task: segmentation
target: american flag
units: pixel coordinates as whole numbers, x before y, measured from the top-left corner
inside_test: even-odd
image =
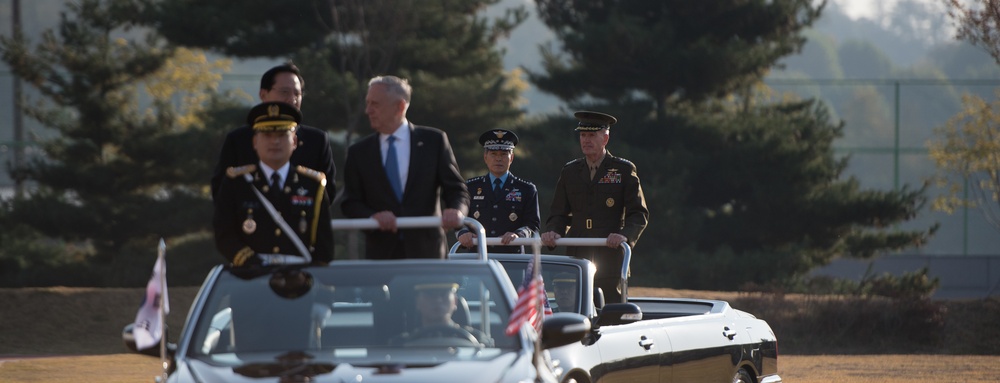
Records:
[[[524,323],[530,323],[534,328],[536,332],[540,331],[543,316],[539,315],[538,306],[540,300],[544,308],[544,315],[552,315],[552,310],[548,303],[543,281],[540,272],[537,278],[534,277],[534,258],[529,263],[522,280],[522,284],[518,290],[518,298],[505,331],[506,335],[510,336],[516,334]]]

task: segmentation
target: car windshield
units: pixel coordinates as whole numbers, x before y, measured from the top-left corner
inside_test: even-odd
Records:
[[[274,360],[299,355],[326,360],[332,359],[357,363],[438,363],[455,359],[478,360],[492,358],[522,346],[517,336],[504,335],[511,305],[491,269],[481,262],[371,263],[346,261],[328,266],[242,277],[223,271],[213,286],[193,330],[188,355],[213,364],[240,364],[252,359]]]
[[[582,287],[580,283],[582,271],[578,266],[571,264],[545,263],[540,270],[544,282],[544,286],[550,307],[555,312],[561,312],[582,313],[582,309],[578,298]],[[511,281],[517,286],[522,285],[529,262],[516,260],[503,260],[502,264]]]

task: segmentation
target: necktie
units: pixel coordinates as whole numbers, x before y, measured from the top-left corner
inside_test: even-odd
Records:
[[[495,198],[495,200],[500,200],[502,197],[502,186],[501,181],[499,178],[495,178],[493,182],[493,190]]]
[[[276,172],[273,172],[270,178],[271,180],[271,187],[274,189],[280,189],[281,184],[280,183],[281,179],[280,175]]]
[[[398,201],[402,201],[403,190],[400,179],[398,162],[397,157],[396,150],[394,146],[395,137],[390,135],[387,139],[388,145],[387,156],[386,154],[385,170],[391,186],[396,196]]]
[[[277,172],[273,172],[270,178],[271,182],[271,186],[270,193],[271,195],[276,196],[280,195],[281,177]]]
[[[596,167],[590,167],[590,178],[592,181],[596,174]]]

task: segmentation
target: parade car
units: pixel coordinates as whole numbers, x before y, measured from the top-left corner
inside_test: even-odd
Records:
[[[591,319],[593,327],[582,341],[549,350],[552,359],[557,361],[562,382],[662,382],[777,383],[782,381],[777,371],[777,341],[774,333],[767,323],[751,314],[734,308],[725,301],[716,300],[669,298],[641,298],[628,296],[627,273],[623,273],[621,287],[624,302],[604,302],[602,290],[594,287],[595,266],[590,261],[561,255],[541,255],[541,270],[552,311],[579,313]],[[510,279],[516,283],[522,280],[532,256],[523,254],[490,254],[490,258],[499,261],[504,267]],[[606,239],[559,239],[558,245],[603,245]],[[451,259],[465,259],[472,255],[458,253],[455,245],[449,255]],[[631,254],[626,243],[623,270],[628,270]],[[572,294],[572,299],[558,296],[559,293]],[[497,239],[489,238],[486,243],[492,245]],[[568,289],[560,285],[568,282],[572,288]],[[518,239],[514,244],[527,242]]]
[[[212,269],[194,300],[177,343],[166,348],[168,382],[504,382],[555,381],[560,373],[543,350],[580,341],[590,329],[589,319],[577,313],[545,318],[540,339],[531,326],[522,326],[511,336],[505,331],[518,295],[500,263],[486,259],[484,247],[482,255],[466,260],[421,259],[369,261],[348,259],[321,266],[282,264],[263,267],[235,268],[220,265]],[[452,326],[422,326],[415,301],[422,288],[443,288],[455,298]],[[160,347],[136,351],[131,325],[122,333],[127,347],[135,351],[158,356]]]

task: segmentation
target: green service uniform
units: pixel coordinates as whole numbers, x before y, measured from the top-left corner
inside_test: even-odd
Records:
[[[626,159],[613,156],[607,151],[592,180],[585,157],[568,162],[562,170],[556,186],[549,217],[546,224],[546,231],[553,231],[564,237],[583,238],[605,238],[612,233],[617,233],[625,236],[629,245],[633,248],[648,222],[648,212],[635,165]],[[570,246],[566,251],[567,255],[591,260],[597,266],[596,285],[602,289],[608,303],[621,302],[620,278],[623,255],[623,250],[604,247],[582,247]]]

